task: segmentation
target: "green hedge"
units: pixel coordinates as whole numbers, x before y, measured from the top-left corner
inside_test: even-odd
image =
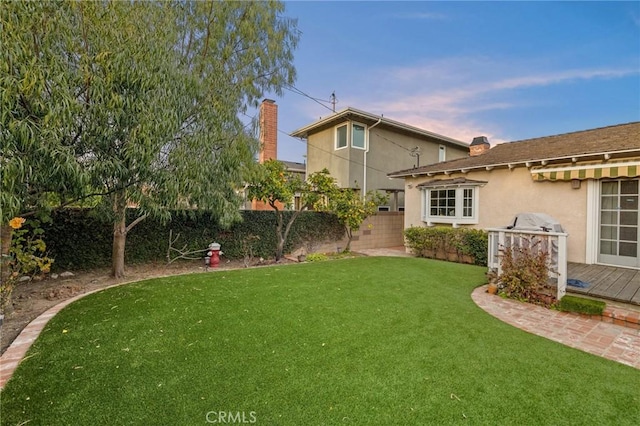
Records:
[[[465,257],[469,257],[474,264],[483,266],[487,266],[488,246],[488,233],[482,230],[467,228],[437,227],[413,227],[405,229],[404,234],[406,243],[415,255],[422,257],[436,258],[449,260],[464,261]]]
[[[601,301],[583,298],[575,296],[565,295],[560,301],[557,308],[562,311],[579,313],[593,315],[602,315],[606,306],[606,303]]]
[[[165,224],[157,220],[148,218],[135,226],[127,236],[125,262],[129,264],[157,261],[166,261],[170,229],[174,238],[179,235],[178,239],[172,246],[182,248],[186,243],[188,250],[205,249],[210,243],[215,241],[221,244],[222,250],[227,258],[238,259],[244,256],[242,244],[244,239],[251,235],[259,236],[252,244],[254,257],[274,258],[276,243],[276,219],[273,211],[241,211],[243,221],[235,224],[227,229],[221,228],[208,212],[201,211],[185,213],[180,211],[174,211],[170,222]],[[51,222],[42,226],[45,232],[44,237],[49,255],[55,259],[53,270],[84,270],[111,266],[112,237],[113,231],[110,223],[97,219],[92,210],[84,209],[66,209],[54,213]],[[334,215],[316,212],[303,212],[295,222],[290,233],[285,251],[289,251],[306,244],[325,240],[342,238],[344,230]],[[129,211],[131,218],[135,217],[136,210]],[[288,216],[293,212],[284,212]]]

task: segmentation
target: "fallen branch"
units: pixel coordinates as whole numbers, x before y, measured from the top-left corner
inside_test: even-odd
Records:
[[[194,260],[202,259],[202,256],[195,256],[196,254],[201,253],[207,252],[208,248],[196,250],[190,250],[187,248],[189,244],[185,244],[181,249],[173,247],[173,246],[179,238],[180,234],[178,233],[174,239],[170,229],[169,236],[169,242],[167,252],[167,264],[170,264],[179,259]],[[172,257],[172,254],[176,256],[174,257]],[[178,253],[177,255],[174,253]]]

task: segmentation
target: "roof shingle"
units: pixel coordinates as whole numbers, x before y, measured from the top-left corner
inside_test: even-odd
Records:
[[[448,171],[467,170],[478,168],[503,166],[537,162],[550,162],[565,161],[572,158],[589,159],[607,153],[630,153],[636,155],[640,154],[640,122],[629,123],[563,134],[511,142],[498,145],[477,156],[458,159],[390,173],[389,177],[402,177],[412,175],[421,175]]]

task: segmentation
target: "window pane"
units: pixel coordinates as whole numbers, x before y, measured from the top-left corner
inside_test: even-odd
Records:
[[[638,225],[638,212],[630,211],[627,212],[623,211],[624,212],[620,212],[620,221],[622,225]]]
[[[620,250],[619,255],[622,256],[637,257],[638,252],[637,249],[637,243],[620,243]]]
[[[617,239],[617,228],[613,226],[601,226],[601,238],[604,239]]]
[[[638,210],[638,196],[628,195],[621,195],[620,204],[620,208],[624,210]]]
[[[616,249],[616,245],[614,242],[610,241],[604,241],[604,240],[600,242],[600,252],[601,254],[610,255],[616,255],[617,253]]]
[[[638,229],[635,227],[621,227],[620,230],[620,240],[628,241],[632,242],[636,242],[638,237]]]
[[[432,216],[455,217],[455,190],[431,190],[429,195],[430,203],[430,215]]]
[[[634,180],[632,181],[622,181],[621,184],[621,194],[639,194],[638,186],[639,182],[640,181]]]
[[[618,183],[616,182],[602,182],[602,194],[618,194]]]
[[[347,127],[348,126],[344,125],[339,127],[336,130],[336,148],[342,148],[347,146]]]
[[[601,199],[601,208],[604,209],[616,209],[617,207],[617,203],[618,197],[616,196],[603,196]]]
[[[617,217],[618,215],[616,211],[611,211],[609,212],[605,211],[601,213],[601,223],[604,224],[612,224],[614,225],[618,223],[617,221]]]
[[[473,189],[464,189],[463,196],[463,217],[473,217]]]
[[[352,146],[358,148],[365,149],[365,130],[364,126],[356,125],[358,124],[353,124],[352,129]]]

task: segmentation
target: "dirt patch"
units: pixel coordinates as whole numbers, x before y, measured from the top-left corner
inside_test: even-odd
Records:
[[[30,322],[48,309],[65,300],[77,295],[119,284],[151,278],[191,273],[202,273],[214,271],[212,269],[206,270],[202,261],[184,261],[170,264],[156,263],[127,266],[125,279],[116,279],[110,276],[110,269],[103,269],[76,273],[71,277],[53,279],[50,277],[44,280],[27,282],[19,285],[14,289],[12,305],[5,315],[4,321],[0,329],[0,354],[4,353],[11,343]],[[245,268],[242,261],[222,261],[217,270],[223,270]],[[291,260],[282,259],[286,262],[291,262]]]

